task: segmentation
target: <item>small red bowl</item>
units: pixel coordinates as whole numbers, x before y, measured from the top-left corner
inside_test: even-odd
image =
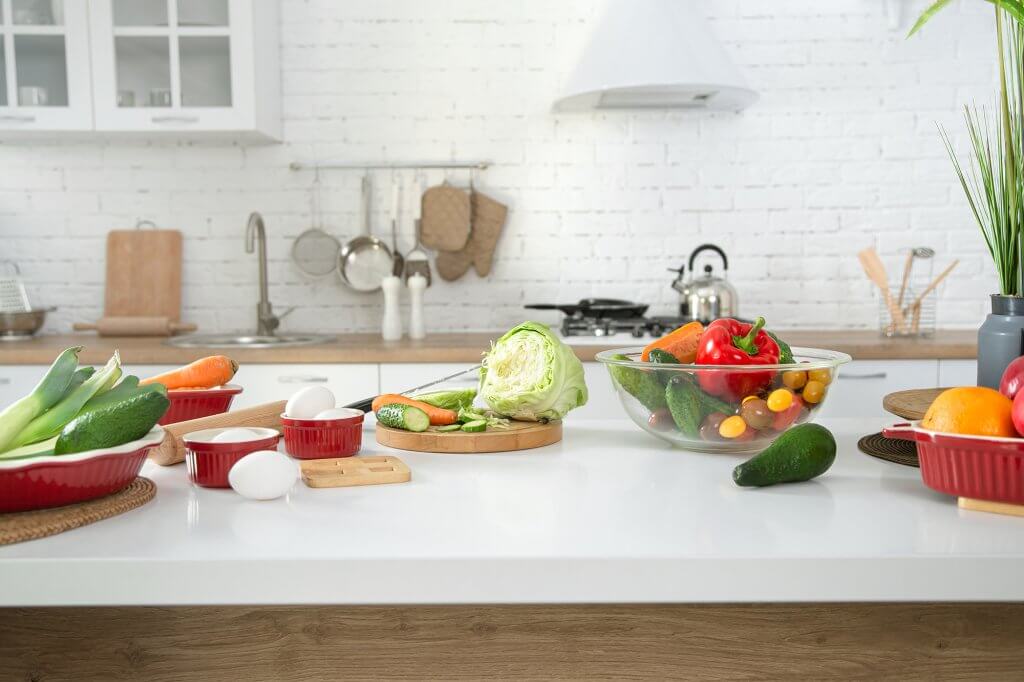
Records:
[[[361,448],[364,412],[353,409],[346,409],[351,416],[335,419],[314,420],[310,419],[294,419],[281,414],[285,447],[290,456],[300,459],[316,459],[348,457],[357,454]]]
[[[243,387],[236,385],[226,385],[220,388],[189,390],[168,390],[167,395],[171,405],[158,423],[162,425],[166,425],[224,413],[228,411],[235,396],[243,392]]]
[[[185,449],[185,459],[189,477],[192,482],[200,487],[221,488],[230,488],[228,474],[233,465],[250,453],[262,450],[276,450],[281,435],[274,429],[251,427],[243,427],[254,432],[253,440],[214,443],[209,440],[228,428],[207,429],[186,434],[182,438]]]
[[[116,447],[88,451],[74,454],[5,461],[0,462],[0,512],[19,512],[56,507],[82,502],[112,494],[126,487],[138,476],[150,449],[160,444],[164,437],[164,430],[157,425],[143,438]]]
[[[910,424],[902,423],[883,430],[884,437],[916,441],[921,474],[924,484],[937,491],[956,496],[1024,505],[1024,438],[989,437],[942,433],[922,428],[919,423]]]

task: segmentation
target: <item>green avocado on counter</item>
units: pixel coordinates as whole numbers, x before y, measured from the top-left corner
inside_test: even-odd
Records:
[[[768,486],[780,483],[808,481],[824,473],[833,465],[836,454],[836,442],[831,432],[818,424],[806,423],[794,427],[780,435],[769,447],[753,458],[737,466],[733,471],[733,480],[738,485],[748,487]]]
[[[142,438],[149,432],[166,411],[170,403],[164,391],[157,390],[141,390],[119,401],[102,404],[94,409],[77,416],[66,425],[57,438],[54,447],[54,455],[69,454],[102,448],[113,447]]]
[[[608,367],[611,374],[620,387],[635,398],[651,412],[666,407],[665,388],[653,371],[639,367],[609,364]],[[627,356],[620,354],[612,356],[614,360],[629,360]]]

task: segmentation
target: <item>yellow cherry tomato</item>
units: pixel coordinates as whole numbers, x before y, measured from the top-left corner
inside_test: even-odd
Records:
[[[820,381],[812,380],[806,384],[802,395],[805,402],[813,404],[819,403],[823,399],[826,392],[826,385]]]
[[[745,404],[750,401],[753,400],[758,399],[758,395],[748,395],[750,396],[746,396],[741,402],[741,405]]]
[[[768,408],[773,412],[783,412],[789,408],[793,402],[793,394],[789,389],[781,388],[772,392],[767,399]]]
[[[800,370],[793,370],[784,373],[782,379],[784,385],[791,390],[796,391],[804,387],[808,379],[807,372]]]
[[[742,417],[735,415],[724,419],[719,427],[719,435],[724,438],[733,439],[742,436],[746,430],[747,426]]]
[[[825,386],[829,385],[832,379],[831,371],[826,368],[808,370],[808,380],[818,382]]]

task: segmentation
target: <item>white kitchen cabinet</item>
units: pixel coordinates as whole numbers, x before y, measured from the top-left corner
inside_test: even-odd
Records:
[[[821,417],[882,417],[889,416],[882,407],[882,399],[888,392],[916,388],[930,388],[938,386],[938,360],[888,361],[854,361],[842,367],[838,377],[830,387],[827,400],[821,411]]]
[[[379,394],[378,365],[374,364],[243,364],[232,382],[244,387],[244,392],[237,397],[231,408],[247,407],[268,402],[286,400],[295,392],[306,386],[325,386],[333,392],[339,406]]]
[[[0,369],[0,410],[24,396],[29,394],[46,373],[49,365],[2,365]]]
[[[260,0],[89,0],[89,9],[96,130],[116,132],[225,134],[269,140],[280,139],[280,96],[277,28],[279,3]]]
[[[90,82],[89,27],[87,4],[81,0],[0,0],[0,132],[28,133],[58,130],[81,131],[93,129],[93,113]]]
[[[965,386],[973,386],[977,384],[977,360],[941,360],[939,363],[939,373],[938,386],[942,387]]]

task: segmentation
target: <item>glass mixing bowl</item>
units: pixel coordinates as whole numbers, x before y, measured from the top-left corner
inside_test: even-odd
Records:
[[[851,361],[850,356],[839,352],[809,348],[793,348],[795,364],[753,365],[710,365],[657,363],[640,361],[642,347],[631,347],[600,352],[595,359],[606,365],[625,412],[639,427],[658,438],[684,449],[705,452],[749,453],[762,451],[783,432],[796,424],[811,421],[829,396],[841,365]]]

